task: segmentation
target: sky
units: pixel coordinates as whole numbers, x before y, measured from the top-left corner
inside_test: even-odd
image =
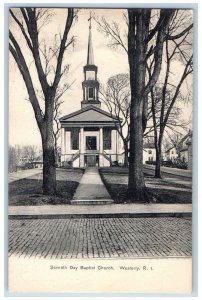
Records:
[[[30,144],[41,145],[40,136],[34,116],[33,110],[28,100],[26,88],[16,65],[10,54],[9,65],[9,145],[24,144]],[[84,10],[80,10],[78,14],[78,19],[75,23],[70,33],[75,36],[76,41],[75,42],[74,48],[69,49],[65,54],[65,61],[70,64],[69,75],[64,79],[69,83],[73,83],[71,87],[64,95],[62,99],[64,101],[61,107],[61,116],[65,115],[81,108],[82,94],[83,68],[87,61],[87,50],[89,26],[89,22],[88,21],[90,10],[86,9]],[[97,31],[97,26],[95,22],[92,22],[92,33],[94,56],[95,63],[98,67],[98,80],[103,83],[106,82],[109,77],[115,74],[128,72],[127,56],[122,50],[114,51],[107,46],[107,41],[101,33]],[[45,36],[47,40],[51,40],[55,33],[60,31],[63,26],[66,16],[66,9],[57,9],[55,12],[52,22],[45,27],[41,35]],[[103,14],[107,18],[111,19],[115,13],[117,18],[122,19],[122,11],[109,10],[109,11],[100,9],[92,11],[100,18]],[[14,32],[17,29],[13,27]]]
[[[25,85],[17,67],[11,55],[9,57],[9,145],[41,145],[41,140],[38,128],[34,116],[33,110],[29,102]],[[61,107],[61,117],[81,108],[82,94],[83,68],[87,60],[87,49],[89,26],[88,17],[89,19],[90,9],[81,9],[78,14],[78,18],[71,29],[69,38],[73,35],[75,39],[74,47],[71,47],[65,52],[64,63],[70,64],[69,73],[63,80],[63,82],[73,83],[70,89],[62,96],[63,103]],[[95,64],[98,66],[98,79],[104,85],[109,77],[116,74],[129,72],[128,61],[127,56],[123,49],[112,49],[108,47],[109,40],[101,33],[97,29],[97,25],[94,20],[92,23],[92,34]],[[41,39],[45,39],[46,43],[51,44],[55,34],[63,31],[66,16],[67,12],[66,9],[55,9],[51,22],[42,28],[40,35]],[[123,10],[111,9],[97,9],[91,12],[100,19],[103,15],[108,21],[116,20],[120,25],[122,30],[125,30],[125,21],[123,18]],[[22,46],[22,50],[28,62],[29,67],[37,83],[37,79],[33,72],[34,68],[34,64],[26,50],[26,47],[21,36],[18,35],[19,31],[14,22],[11,22],[11,30],[17,35]],[[186,109],[190,115],[192,107],[189,105]],[[180,70],[180,64],[176,61],[176,70]]]

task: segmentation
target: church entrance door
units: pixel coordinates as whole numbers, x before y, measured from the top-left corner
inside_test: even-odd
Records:
[[[92,167],[96,166],[96,156],[94,155],[87,155],[87,165],[88,167]]]

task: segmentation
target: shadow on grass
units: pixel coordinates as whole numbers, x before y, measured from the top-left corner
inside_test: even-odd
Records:
[[[34,175],[28,178],[21,179],[13,182],[9,184],[9,205],[35,205],[58,204],[69,204],[71,200],[83,174],[83,170],[57,170],[57,194],[52,196],[42,195],[42,174],[38,175]]]
[[[187,204],[192,203],[192,193],[190,189],[185,190],[186,188],[184,185],[166,181],[161,179],[157,179],[150,175],[145,176],[145,183],[151,185],[146,189],[151,195],[151,202],[156,203],[161,203],[172,204],[176,203]],[[127,184],[128,174],[126,173],[124,174],[118,171],[118,175],[115,171],[110,173],[108,169],[106,173],[104,169],[100,169],[100,173],[102,180],[115,203],[121,203],[128,202],[127,191]],[[122,180],[126,183],[120,183],[121,179],[120,174],[122,176]],[[114,183],[118,181],[119,183]]]

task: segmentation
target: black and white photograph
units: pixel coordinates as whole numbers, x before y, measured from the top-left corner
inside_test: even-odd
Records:
[[[192,193],[193,147],[193,105],[195,100],[193,90],[193,62],[195,11],[191,8],[135,6],[118,8],[113,7],[72,7],[67,4],[62,6],[19,5],[8,7],[8,205],[8,292],[13,293],[99,293],[178,294],[188,295],[192,293],[192,204],[195,200]]]

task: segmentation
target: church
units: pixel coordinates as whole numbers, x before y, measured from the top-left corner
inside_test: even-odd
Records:
[[[101,103],[99,99],[99,83],[97,79],[98,68],[94,63],[94,59],[91,28],[91,17],[90,20],[87,54],[87,64],[83,67],[84,79],[82,83],[83,97],[81,104],[81,109],[60,118],[61,130],[61,165],[68,165],[74,167],[90,167],[97,166],[102,167],[109,166],[119,161],[120,138],[117,129],[119,127],[117,118],[101,108]]]

